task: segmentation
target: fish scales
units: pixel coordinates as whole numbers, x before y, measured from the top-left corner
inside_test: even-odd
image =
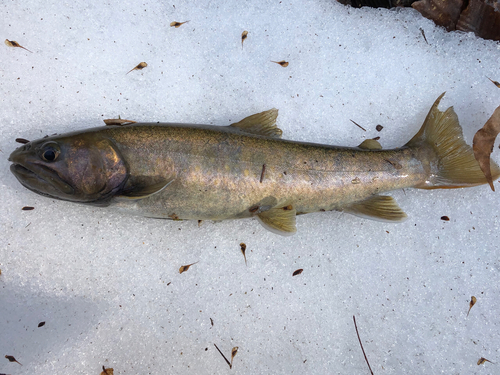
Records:
[[[378,151],[367,151],[314,144],[307,144],[253,135],[238,134],[234,132],[173,125],[160,125],[137,124],[133,126],[99,130],[115,139],[125,160],[129,160],[130,176],[161,176],[167,179],[174,174],[175,180],[170,187],[160,193],[135,202],[118,202],[118,207],[132,211],[137,210],[145,216],[160,217],[176,216],[180,219],[219,220],[253,216],[249,209],[269,199],[278,206],[293,203],[297,212],[303,213],[339,209],[352,202],[361,200],[377,193],[414,186],[426,179],[431,155],[414,148]],[[265,176],[261,184],[260,179],[263,165],[265,165]]]
[[[131,124],[123,126],[109,126],[49,137],[26,143],[10,154],[11,170],[23,186],[41,195],[74,202],[111,207],[149,217],[174,219],[219,220],[255,217],[268,229],[278,234],[289,235],[296,231],[296,215],[318,211],[341,210],[361,216],[389,221],[401,221],[407,216],[390,196],[378,195],[392,190],[411,187],[424,189],[469,187],[487,183],[469,145],[464,142],[457,116],[451,107],[442,113],[438,108],[443,93],[434,103],[418,133],[401,148],[384,151],[376,140],[365,141],[357,148],[342,147],[282,140],[282,132],[275,124],[278,111],[274,109],[250,116],[230,126],[171,124]],[[493,162],[491,168],[493,178],[500,176],[500,168]]]

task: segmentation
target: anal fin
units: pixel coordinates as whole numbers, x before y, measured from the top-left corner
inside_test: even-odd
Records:
[[[402,221],[408,217],[401,209],[393,198],[389,196],[382,196],[376,195],[362,201],[354,203],[344,209],[347,212],[358,216],[371,218],[376,220],[396,222],[397,221]]]
[[[259,221],[264,227],[272,232],[280,235],[287,236],[293,235],[296,231],[296,210],[292,205],[288,205],[283,207],[277,208],[273,208],[266,211],[260,213],[256,215]]]

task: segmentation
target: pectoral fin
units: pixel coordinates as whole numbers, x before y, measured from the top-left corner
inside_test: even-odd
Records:
[[[155,194],[159,193],[169,186],[176,178],[166,181],[162,181],[154,183],[149,184],[145,183],[139,183],[128,186],[125,187],[117,198],[120,198],[130,200],[137,200],[147,198]]]
[[[393,198],[389,196],[380,196],[376,195],[362,201],[355,203],[344,209],[347,212],[359,216],[384,221],[403,221],[407,216],[401,209]]]
[[[280,235],[287,236],[293,235],[296,231],[296,211],[291,204],[283,207],[277,208],[273,208],[269,210],[263,212],[256,215],[259,221],[264,227],[272,232]]]
[[[262,135],[274,138],[281,138],[282,130],[276,126],[276,119],[278,115],[278,110],[274,108],[269,110],[249,116],[238,122],[230,125],[231,126],[239,129],[244,132],[252,134]]]

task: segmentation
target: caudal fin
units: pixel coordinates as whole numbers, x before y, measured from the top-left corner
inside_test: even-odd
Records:
[[[463,134],[456,114],[453,107],[448,108],[445,112],[441,112],[438,108],[439,103],[445,93],[442,93],[437,99],[431,108],[419,132],[408,142],[406,146],[413,147],[417,147],[423,144],[427,144],[431,146],[437,155],[437,164],[431,166],[431,175],[428,181],[415,187],[423,189],[453,188],[469,187],[488,183],[474,156],[472,147],[466,144],[463,138]],[[491,172],[494,180],[500,176],[500,169],[493,161],[491,164]]]

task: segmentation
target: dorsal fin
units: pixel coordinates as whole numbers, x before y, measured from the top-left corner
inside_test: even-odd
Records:
[[[287,236],[293,235],[296,231],[296,210],[292,205],[288,205],[283,207],[275,208],[256,214],[259,221],[264,227],[272,232],[280,235]]]
[[[382,147],[380,143],[377,140],[373,139],[366,139],[358,146],[359,148],[364,149],[371,150],[382,149]]]
[[[131,120],[121,119],[121,116],[119,116],[118,119],[105,119],[103,120],[107,126],[117,125],[122,126],[128,125],[136,123],[136,121]]]
[[[230,125],[229,126],[237,128],[246,133],[268,136],[274,138],[281,138],[282,132],[283,131],[276,126],[276,121],[278,114],[278,110],[275,108],[269,110],[249,116],[238,122]]]
[[[389,196],[382,196],[376,195],[360,202],[356,202],[345,208],[346,212],[359,216],[384,221],[403,221],[407,216],[401,209],[393,198]]]

